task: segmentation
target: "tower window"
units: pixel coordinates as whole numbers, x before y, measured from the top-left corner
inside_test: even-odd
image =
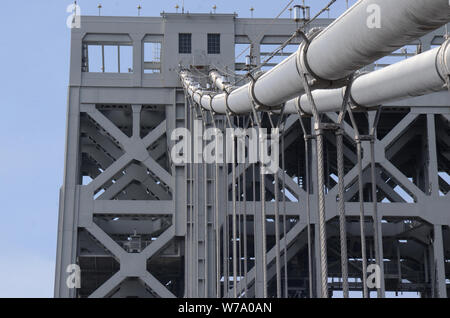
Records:
[[[220,54],[220,34],[208,34],[208,47],[207,45],[208,54]]]
[[[180,33],[179,36],[179,53],[182,54],[191,54],[191,41],[192,35],[189,33]]]

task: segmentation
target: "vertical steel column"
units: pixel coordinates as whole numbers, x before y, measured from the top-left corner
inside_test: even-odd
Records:
[[[442,229],[442,225],[434,224],[434,230],[433,251],[435,263],[436,273],[436,296],[439,298],[447,298],[446,276],[445,273],[445,260],[443,238]]]
[[[67,298],[70,297],[75,297],[75,289],[69,289],[66,283],[66,268],[71,264],[76,264],[77,238],[78,233],[77,228],[77,216],[76,203],[79,198],[76,189],[78,182],[81,156],[79,155],[80,143],[80,88],[70,87],[69,92],[67,111],[65,157],[64,182],[60,192],[57,252],[55,280],[55,297]]]

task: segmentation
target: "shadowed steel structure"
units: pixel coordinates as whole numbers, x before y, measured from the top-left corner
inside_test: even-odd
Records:
[[[283,136],[278,175],[260,175],[258,166],[248,162],[235,164],[174,164],[170,154],[174,142],[170,138],[175,128],[199,129],[235,127],[256,127],[258,123],[250,115],[229,117],[200,109],[184,90],[179,75],[180,67],[187,69],[198,83],[215,94],[220,94],[208,77],[211,70],[227,76],[230,86],[247,85],[245,58],[235,60],[235,54],[250,45],[251,64],[258,65],[296,31],[296,24],[288,19],[242,19],[230,14],[163,14],[159,17],[81,17],[81,28],[72,30],[64,180],[60,193],[60,201],[55,291],[55,297],[234,297],[323,297],[320,257],[316,147],[314,141],[309,144],[310,153],[305,154],[305,144],[313,134],[314,118],[305,117],[303,130],[295,111],[260,117],[259,125],[269,128],[277,119]],[[361,223],[364,231],[366,263],[376,264],[376,251],[381,251],[382,269],[380,290],[388,292],[417,292],[423,297],[447,297],[450,275],[450,105],[448,91],[433,88],[435,93],[384,103],[376,126],[376,111],[356,108],[342,122],[345,219],[349,291],[363,291],[363,258],[361,246]],[[326,287],[329,295],[339,294],[343,288],[339,223],[337,150],[334,130],[323,132],[323,157],[327,268]],[[445,27],[435,28],[401,43],[405,48],[366,66],[357,64],[366,72],[387,72],[390,64],[398,62],[411,64],[420,53],[430,55],[445,42]],[[261,69],[265,72],[297,50],[301,41],[300,36]],[[68,288],[69,264],[78,264],[81,270],[81,288]],[[356,135],[367,136],[373,132],[374,174],[371,173],[371,141],[360,140],[361,160],[358,166]],[[336,108],[321,115],[321,123],[331,126],[339,121],[337,112],[342,101],[338,99]],[[328,27],[334,20],[317,18],[305,31]],[[208,34],[213,34],[220,47],[208,52]],[[367,90],[363,79],[371,73],[355,78],[355,89]],[[378,226],[380,246],[376,248],[374,220]],[[183,37],[183,53],[179,53],[180,34],[191,34]],[[324,68],[322,76],[337,79]],[[377,221],[372,216],[374,201],[377,208]],[[335,95],[343,99],[344,87]],[[362,223],[360,200],[365,211]],[[372,176],[376,181],[373,193]],[[362,179],[358,180],[360,166]]]

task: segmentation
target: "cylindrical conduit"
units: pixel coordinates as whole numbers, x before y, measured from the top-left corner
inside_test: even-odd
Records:
[[[312,76],[318,79],[323,79],[316,88],[323,87],[324,83],[338,80],[390,53],[450,21],[450,8],[448,0],[360,0],[311,41],[307,54],[302,60],[307,62]],[[267,106],[277,106],[304,92],[297,69],[297,55],[301,54],[302,44],[299,50],[259,78],[254,85],[254,95],[260,104]],[[228,97],[224,94],[216,95],[210,104],[211,97],[207,96],[202,97],[201,105],[207,109],[213,108],[217,113],[224,113],[227,109],[238,114],[251,112],[251,104],[253,100],[249,83],[232,91]],[[378,29],[377,21],[373,21],[380,17]]]
[[[371,107],[395,100],[428,94],[442,90],[446,83],[446,79],[450,68],[450,40],[447,40],[441,47],[433,49],[405,60],[376,71],[360,76],[354,80],[351,90],[352,101],[360,106]],[[345,88],[325,90],[315,90],[313,94],[317,109],[321,112],[339,111],[343,100]],[[300,103],[300,108],[304,113],[311,114],[311,108],[306,95],[302,96],[286,102],[285,109],[285,113],[289,113],[293,114],[297,112],[295,103]]]

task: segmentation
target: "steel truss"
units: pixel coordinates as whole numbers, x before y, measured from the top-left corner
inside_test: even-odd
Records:
[[[145,87],[137,74],[132,76],[130,88],[118,83],[109,88],[98,78],[86,76],[83,82],[72,79],[69,91],[65,177],[60,197],[55,297],[260,297],[321,297],[323,293],[320,262],[319,225],[317,198],[317,148],[314,142],[309,143],[311,153],[305,153],[305,144],[314,134],[314,121],[303,117],[304,130],[298,121],[299,115],[286,115],[280,123],[283,137],[283,165],[277,172],[278,182],[270,175],[261,176],[257,167],[248,163],[238,165],[234,170],[222,164],[197,164],[175,165],[169,156],[173,143],[169,137],[176,127],[193,128],[195,118],[202,119],[202,129],[215,127],[223,130],[227,124],[244,127],[252,124],[249,118],[240,120],[205,112],[189,100],[182,89],[175,87]],[[373,142],[361,142],[361,187],[358,183],[359,170],[354,138],[357,134],[348,115],[342,122],[343,180],[349,291],[362,291],[362,253],[360,239],[360,196],[367,215],[361,220],[366,239],[367,263],[375,263],[376,255],[384,264],[384,289],[388,292],[420,291],[422,297],[447,297],[450,253],[450,186],[443,175],[450,174],[450,109],[440,93],[433,96],[384,105]],[[339,218],[340,214],[337,199],[339,195],[336,138],[334,131],[323,131],[324,164],[324,202],[328,272],[326,288],[329,294],[343,290]],[[80,69],[83,35],[90,32],[104,33],[104,29],[87,30],[73,34],[72,45],[72,70]],[[354,110],[353,115],[361,135],[369,135],[375,118],[375,110],[364,114]],[[66,284],[68,264],[78,264],[81,269],[81,289],[69,289]],[[340,124],[337,113],[327,113],[321,117],[324,124]],[[138,53],[145,35],[133,32],[129,32]],[[430,46],[433,36],[426,36],[421,43]],[[272,127],[266,114],[261,124],[266,127]],[[268,232],[263,238],[259,230],[264,223]],[[376,221],[370,214],[376,201]],[[273,221],[277,217],[281,221],[277,232]],[[371,181],[373,176],[377,180],[374,192]],[[233,236],[233,216],[236,222]],[[282,180],[279,190],[275,184]],[[262,249],[266,240],[267,250]],[[376,248],[376,241],[383,243]]]

